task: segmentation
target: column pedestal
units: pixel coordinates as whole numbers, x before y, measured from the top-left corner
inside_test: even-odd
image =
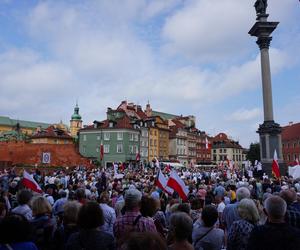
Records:
[[[260,139],[260,151],[261,161],[263,169],[263,173],[264,172],[270,176],[272,175],[272,165],[274,153],[275,149],[276,150],[278,157],[278,161],[280,169],[281,175],[285,175],[285,166],[283,162],[282,151],[281,129],[280,125],[276,123],[273,121],[265,121],[264,123],[260,125],[258,130],[257,133],[259,133]]]

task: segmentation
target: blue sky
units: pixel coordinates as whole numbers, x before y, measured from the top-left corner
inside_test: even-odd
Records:
[[[259,51],[254,38],[249,36],[248,32],[255,21],[254,1],[222,0],[141,0],[36,1],[0,0],[0,115],[5,115],[13,118],[56,123],[61,120],[68,124],[77,98],[84,124],[88,124],[95,120],[104,120],[107,107],[115,107],[124,99],[145,106],[148,99],[153,109],[171,113],[197,116],[197,128],[207,131],[211,135],[221,132],[226,132],[234,139],[239,140],[245,148],[253,141],[258,141],[258,136],[255,132],[263,119]],[[270,53],[273,87],[275,120],[284,126],[290,121],[299,122],[300,94],[300,5],[298,0],[273,0],[268,3],[269,20],[281,22],[274,33]]]

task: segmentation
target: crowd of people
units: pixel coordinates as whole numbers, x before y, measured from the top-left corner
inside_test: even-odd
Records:
[[[0,250],[52,250],[75,249],[158,250],[217,250],[226,249],[231,250],[284,249],[293,250],[300,249],[300,181],[287,176],[280,179],[269,178],[265,175],[259,179],[244,175],[238,170],[229,170],[211,169],[187,169],[175,170],[188,188],[187,200],[182,200],[176,191],[170,195],[156,186],[157,168],[97,169],[87,169],[82,166],[69,171],[43,172],[35,169],[31,171],[32,176],[42,189],[44,193],[36,193],[22,183],[22,173],[16,174],[14,169],[0,171]],[[171,168],[161,168],[166,178]]]

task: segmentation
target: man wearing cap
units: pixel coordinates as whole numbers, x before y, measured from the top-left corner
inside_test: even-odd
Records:
[[[156,232],[156,228],[154,222],[151,218],[146,218],[141,215],[140,210],[140,205],[142,197],[142,193],[138,190],[134,188],[126,190],[125,197],[125,214],[117,218],[113,226],[114,234],[116,238],[117,244],[118,249],[120,249],[122,245],[128,237],[130,233],[135,232]]]

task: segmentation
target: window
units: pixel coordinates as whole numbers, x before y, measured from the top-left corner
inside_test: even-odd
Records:
[[[132,154],[134,153],[134,149],[133,145],[129,145],[129,153]]]
[[[86,141],[87,139],[86,135],[83,135],[83,141]]]
[[[155,137],[157,135],[157,131],[155,129],[154,133]]]
[[[297,145],[297,143],[294,143],[293,146],[295,149]]]
[[[97,137],[98,142],[101,138],[100,136],[97,136]]]
[[[123,151],[123,144],[117,144],[117,153],[122,153]]]
[[[215,150],[214,148],[213,153],[216,153],[216,149]]]
[[[109,122],[109,128],[112,128],[113,126],[113,122]]]
[[[150,146],[153,146],[153,141],[154,140],[150,139]]]
[[[110,145],[104,145],[104,153],[109,153],[109,151]]]
[[[286,147],[285,146],[285,144],[282,144],[282,148]]]
[[[117,135],[117,140],[123,140],[123,133],[122,132],[118,132]]]
[[[110,140],[110,133],[108,132],[104,132],[104,140],[106,141]]]
[[[135,154],[138,154],[139,150],[138,149],[138,145],[137,147],[135,144],[134,149]]]
[[[157,142],[154,138],[154,146],[158,145],[157,144]]]
[[[99,153],[99,147],[97,147],[96,150],[97,153]]]
[[[228,150],[224,149],[224,153],[228,152],[226,151]]]
[[[134,140],[134,134],[130,133],[129,134],[129,140],[132,141]]]
[[[220,149],[219,152],[222,153],[222,149]]]
[[[134,134],[134,139],[137,143],[138,139],[138,134]]]

